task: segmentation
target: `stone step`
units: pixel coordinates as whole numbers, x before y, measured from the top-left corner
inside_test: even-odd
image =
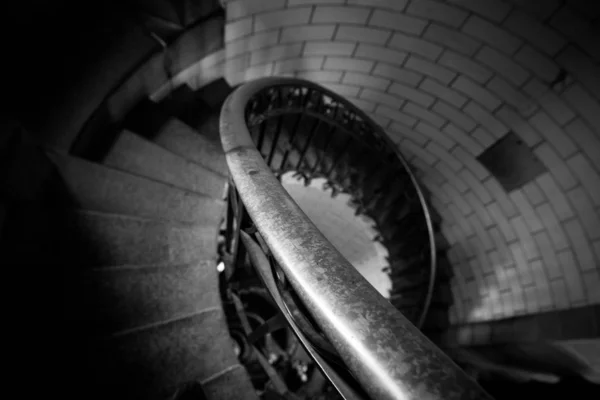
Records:
[[[14,265],[57,267],[68,274],[74,268],[136,265],[167,264],[171,265],[188,263],[200,259],[210,259],[215,256],[217,245],[217,226],[178,224],[144,218],[84,210],[72,210],[39,204],[25,204],[12,207],[6,222],[6,231],[12,233],[4,238],[3,250],[7,263]]]
[[[219,295],[218,278],[215,259],[209,259],[180,264],[175,264],[140,266],[128,266],[87,269],[75,271],[67,277],[69,284],[65,286],[65,295],[74,301],[67,304],[65,312],[72,320],[69,324],[79,326],[80,330],[91,336],[101,336],[148,325],[155,324],[184,315],[190,315],[207,308],[220,307],[221,300]]]
[[[211,141],[211,142],[216,143],[219,148],[221,148],[221,143],[219,123],[220,117],[220,110],[211,114],[200,124],[195,128],[200,132],[202,132],[202,135]]]
[[[217,226],[222,218],[225,208],[225,201],[219,200],[189,192],[170,185],[127,173],[80,159],[49,152],[48,156],[58,171],[61,188],[54,189],[66,192],[65,197],[69,197],[73,207],[79,209],[173,221],[179,223],[204,224],[208,226]]]
[[[220,141],[209,138],[208,136],[214,136],[213,130],[217,129],[218,136],[218,126],[206,133],[195,129],[169,112],[169,107],[147,101],[139,105],[129,116],[126,126],[129,130],[162,147],[199,165],[226,177],[229,175]],[[207,111],[197,110],[197,114],[203,114],[203,121],[209,118]]]
[[[244,400],[253,400],[257,398],[255,392],[251,390],[243,390],[246,388],[252,386],[248,374],[243,366],[239,365],[237,367],[231,368],[225,373],[219,375],[208,381],[203,382],[204,392],[208,400],[227,400],[231,399]]]
[[[169,151],[129,131],[123,131],[104,160],[105,165],[138,175],[143,176],[216,199],[223,199],[227,180],[223,176],[203,167]]]
[[[159,323],[121,332],[105,339],[84,343],[71,343],[69,364],[73,366],[73,376],[69,377],[84,388],[91,388],[95,391],[94,398],[117,398],[162,399],[169,398],[175,390],[185,384],[205,381],[222,386],[224,380],[213,377],[228,376],[224,372],[240,368],[238,361],[232,349],[232,340],[227,333],[227,327],[222,309],[218,308],[206,308],[195,313]],[[249,389],[250,385],[241,386],[236,382],[225,380],[232,388],[215,387],[213,390],[226,392],[234,387]],[[86,351],[76,351],[80,346],[85,346]]]
[[[228,170],[222,148],[220,144],[210,140],[205,137],[179,120],[173,119],[168,122],[154,139],[155,143],[198,164],[207,168],[225,177],[228,176]]]

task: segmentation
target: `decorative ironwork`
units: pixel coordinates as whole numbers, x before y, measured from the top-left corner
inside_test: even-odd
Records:
[[[296,114],[305,115],[324,121],[342,131],[346,134],[361,139],[362,144],[381,153],[385,161],[392,163],[396,161],[398,154],[391,148],[385,138],[385,134],[378,129],[373,123],[369,123],[357,110],[351,109],[352,105],[345,100],[321,87],[317,88],[302,87],[291,84],[287,86],[280,86],[266,89],[256,94],[246,107],[246,120],[250,129],[270,119],[284,115],[292,115]]]

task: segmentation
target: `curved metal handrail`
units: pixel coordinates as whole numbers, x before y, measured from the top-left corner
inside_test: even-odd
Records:
[[[252,96],[253,103],[249,102],[245,110],[246,123],[249,128],[259,126],[261,122],[286,115],[301,115],[308,116],[324,122],[344,132],[345,135],[360,141],[361,145],[376,151],[381,155],[381,161],[387,164],[395,164],[401,168],[402,174],[406,175],[412,184],[410,188],[414,190],[419,203],[422,216],[427,232],[429,267],[428,273],[429,278],[420,314],[414,322],[418,327],[422,327],[431,303],[436,275],[437,254],[432,219],[422,191],[411,169],[397,147],[379,126],[375,123],[361,110],[344,98],[325,88],[311,82],[299,79],[279,78],[266,78],[271,80],[270,84],[258,89]],[[290,99],[293,91],[305,91],[304,95],[296,96],[301,102],[290,100],[282,102],[281,97],[286,97],[279,92],[287,91]],[[271,147],[268,164],[280,134],[276,132],[274,142]],[[259,151],[263,151],[261,146],[263,131],[257,139]],[[324,107],[325,98],[329,99],[329,107]],[[330,182],[333,188],[339,186]],[[312,175],[316,175],[313,167]],[[253,108],[260,108],[256,112]],[[285,171],[278,171],[279,175]]]
[[[328,241],[294,202],[271,171],[254,144],[247,127],[246,107],[255,94],[273,85],[299,83],[323,89],[309,82],[291,79],[267,78],[245,84],[232,93],[223,105],[220,122],[221,138],[232,178],[248,213],[293,288],[352,373],[371,397],[375,399],[456,399],[489,398],[487,394],[370,285],[365,279]]]

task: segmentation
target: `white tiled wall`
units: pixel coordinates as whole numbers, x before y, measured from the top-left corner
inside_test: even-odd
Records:
[[[451,244],[449,255],[456,273],[452,283],[455,302],[451,316],[454,323],[480,321],[600,302],[600,34],[590,21],[600,16],[600,1],[535,2],[535,7],[523,0],[412,0],[236,0],[227,2],[226,48],[222,64],[218,64],[231,84],[267,75],[298,76],[315,81],[349,98],[382,125],[412,163],[432,195],[432,202],[444,219],[442,230]],[[535,152],[548,171],[524,187],[509,194],[474,158],[511,129]],[[563,67],[569,74],[566,84],[548,86]]]

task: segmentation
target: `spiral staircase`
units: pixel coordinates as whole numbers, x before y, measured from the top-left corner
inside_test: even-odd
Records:
[[[38,276],[31,289],[44,300],[38,312],[62,309],[61,319],[55,320],[53,356],[62,360],[61,366],[49,374],[68,377],[72,397],[84,392],[88,398],[167,398],[256,399],[249,375],[235,353],[222,302],[217,264],[224,259],[218,249],[227,215],[229,173],[220,141],[218,124],[222,103],[232,90],[221,78],[196,91],[182,85],[159,103],[146,99],[139,102],[117,124],[98,129],[92,117],[93,133],[81,134],[69,151],[42,141],[11,120],[3,126],[2,152],[3,218],[1,222],[0,253],[25,280],[30,273]],[[380,139],[354,109],[337,96],[304,81],[291,81],[263,92],[249,105],[248,128],[269,166],[278,177],[291,170],[308,182],[315,178],[325,178],[332,197],[341,192],[350,194],[357,215],[364,214],[376,222],[377,238],[389,251],[389,266],[384,266],[393,281],[390,302],[426,333],[440,331],[447,327],[446,311],[451,301],[448,284],[450,270],[444,257],[444,244],[436,238],[438,218],[427,213],[426,195],[419,190],[407,165]],[[176,35],[176,26],[152,19],[154,23]]]
[[[15,133],[9,147],[9,178],[36,180],[35,193],[30,196],[15,189],[8,192],[22,195],[11,202],[3,228],[2,251],[14,266],[37,271],[42,266],[59,270],[62,274],[49,278],[63,298],[64,320],[59,322],[65,334],[68,364],[76,368],[68,372],[81,387],[104,388],[97,395],[149,398],[187,382],[200,382],[208,398],[253,398],[244,370],[233,353],[220,300],[216,264],[217,237],[225,209],[224,194],[227,172],[222,151],[210,137],[174,118],[165,115],[164,124],[152,132],[141,129],[123,131],[100,163],[26,144],[25,136]],[[210,133],[210,127],[199,130]]]
[[[11,197],[3,227],[2,253],[14,266],[37,270],[43,265],[61,270],[61,275],[47,278],[63,292],[64,328],[69,365],[78,366],[69,373],[82,388],[97,387],[99,397],[160,398],[184,390],[193,390],[198,382],[208,399],[255,398],[248,376],[233,352],[219,293],[217,240],[226,209],[227,165],[218,141],[219,101],[211,108],[200,95],[220,91],[221,100],[232,90],[221,79],[197,94],[183,86],[161,105],[146,100],[127,116],[125,127],[113,140],[107,153],[100,155],[96,146],[84,155],[63,154],[29,141],[27,133],[15,126],[5,148],[5,189]],[[389,269],[394,284],[390,301],[415,323],[434,329],[445,327],[423,313],[429,290],[430,266],[421,241],[427,242],[427,227],[420,219],[418,198],[405,197],[410,191],[410,177],[394,169],[376,175],[382,180],[370,179],[374,171],[383,168],[376,156],[359,159],[377,161],[370,165],[357,165],[355,153],[364,149],[343,131],[325,141],[327,132],[333,133],[332,127],[318,127],[316,117],[306,116],[300,123],[297,113],[291,113],[279,120],[264,119],[253,131],[277,175],[293,169],[306,179],[326,176],[332,195],[342,192],[352,193],[352,206],[376,220],[381,242],[390,250]],[[433,311],[441,314],[449,302],[435,295]],[[438,279],[435,292],[447,290],[442,279]],[[25,181],[30,182],[26,188],[18,187]],[[387,184],[396,190],[384,191]],[[311,143],[304,135],[315,138]]]

